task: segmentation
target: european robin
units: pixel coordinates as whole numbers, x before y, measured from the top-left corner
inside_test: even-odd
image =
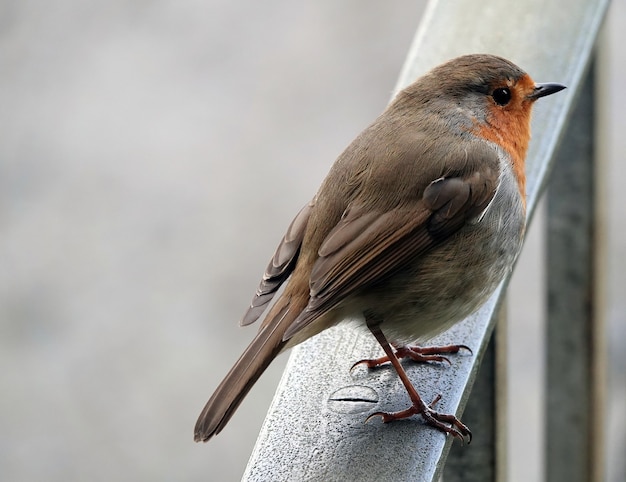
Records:
[[[249,325],[265,314],[258,333],[206,404],[195,426],[195,441],[206,441],[222,430],[257,379],[279,353],[344,320],[358,320],[372,332],[386,354],[378,360],[361,360],[370,367],[391,361],[406,388],[413,405],[398,413],[374,412],[386,422],[419,414],[431,425],[462,440],[472,437],[468,428],[454,416],[440,413],[420,398],[399,361],[402,356],[419,360],[444,360],[442,353],[455,353],[464,345],[427,349],[409,345],[423,342],[473,313],[489,296],[511,269],[522,245],[525,228],[525,158],[530,137],[531,108],[536,100],[566,88],[556,83],[536,84],[529,75],[508,60],[491,55],[465,55],[438,66],[399,93],[383,113],[351,143],[338,158],[312,201],[296,215],[273,255],[241,324]],[[284,291],[270,303],[283,284]]]

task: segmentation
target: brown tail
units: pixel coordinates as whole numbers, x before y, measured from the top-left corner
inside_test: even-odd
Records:
[[[289,300],[279,299],[267,317],[270,323],[265,323],[251,343],[218,387],[203,409],[196,423],[194,431],[194,438],[196,442],[207,441],[222,430],[254,384],[284,346],[283,335],[289,323],[288,319],[297,316],[298,310],[294,314],[290,313]]]

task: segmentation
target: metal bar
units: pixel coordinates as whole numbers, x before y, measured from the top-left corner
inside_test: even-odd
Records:
[[[478,430],[477,434],[472,441],[471,450],[459,444],[452,444],[443,473],[443,479],[447,482],[496,482],[496,450],[495,446],[496,434],[496,420],[494,416],[496,412],[495,387],[495,335],[488,346],[472,389],[472,395],[469,399],[463,415],[463,421],[474,430]]]
[[[480,428],[480,433],[474,439],[470,450],[458,444],[452,444],[443,473],[444,482],[485,482],[506,480],[507,468],[506,431],[507,399],[506,346],[507,342],[506,325],[506,303],[501,304],[497,317],[496,328],[483,359],[463,416],[464,422],[470,426]]]
[[[509,381],[508,344],[509,340],[508,331],[507,304],[506,299],[501,305],[494,336],[495,348],[495,367],[494,371],[495,379],[495,419],[496,423],[495,438],[495,481],[502,481],[507,480],[508,476],[509,460],[508,451],[508,444],[509,388]]]
[[[602,456],[604,411],[598,401],[602,396],[605,377],[602,372],[604,354],[597,350],[597,342],[604,337],[603,320],[596,316],[596,253],[599,248],[596,243],[596,205],[594,151],[594,130],[595,108],[594,99],[595,77],[593,66],[588,72],[556,160],[548,191],[548,273],[548,315],[546,348],[547,372],[546,475],[551,482],[604,481]]]
[[[384,425],[377,422],[363,423],[367,415],[376,409],[395,410],[405,408],[407,398],[392,370],[384,369],[369,372],[359,368],[350,374],[349,368],[354,361],[381,353],[372,338],[345,325],[322,333],[296,348],[293,352],[244,475],[246,481],[314,480],[327,481],[438,480],[452,440],[415,419]],[[509,58],[523,67],[539,81],[558,81],[569,85],[569,92],[537,106],[533,123],[534,136],[527,159],[527,204],[531,215],[549,169],[552,155],[559,139],[589,58],[608,0],[576,0],[508,2],[489,0],[477,4],[467,0],[441,0],[430,3],[410,51],[396,89],[400,89],[433,66],[458,55],[473,52],[489,52]],[[453,367],[407,365],[409,374],[426,400],[442,394],[438,409],[460,415],[463,411],[494,324],[494,316],[505,287],[505,282],[479,311],[435,340],[432,344],[462,342],[471,347],[475,356],[462,354],[451,358]],[[477,437],[481,427],[475,427]]]

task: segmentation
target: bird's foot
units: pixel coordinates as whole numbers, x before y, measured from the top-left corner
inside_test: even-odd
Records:
[[[413,415],[420,414],[428,424],[445,433],[450,434],[464,443],[471,443],[472,437],[472,433],[468,427],[464,424],[454,415],[439,413],[433,409],[434,405],[440,400],[441,396],[439,394],[432,403],[427,405],[420,400],[407,409],[397,412],[375,412],[368,416],[365,423],[376,417],[381,417],[383,423],[387,423],[396,420],[407,418]]]
[[[444,362],[451,364],[449,358],[443,355],[455,354],[463,349],[468,351],[472,354],[472,350],[466,345],[459,344],[457,345],[435,346],[431,347],[409,346],[404,346],[396,348],[395,354],[398,359],[407,358],[419,363],[440,362]],[[370,368],[378,367],[390,361],[388,355],[383,357],[372,359],[364,359],[358,361],[352,365],[351,370],[357,366],[363,364]]]

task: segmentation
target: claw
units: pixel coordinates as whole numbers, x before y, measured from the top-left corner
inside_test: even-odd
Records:
[[[356,362],[351,366],[349,371],[352,372],[357,365],[365,364],[369,369],[378,367],[381,364],[385,362],[380,363],[376,363],[381,359],[363,359]]]
[[[441,400],[442,396],[441,394],[438,394],[428,406],[428,407],[432,409],[437,403]]]
[[[450,414],[442,414],[430,408],[442,398],[439,394],[429,406],[417,407],[414,405],[404,410],[397,412],[384,412],[380,411],[372,413],[366,418],[365,423],[367,423],[375,417],[380,417],[383,423],[388,423],[397,420],[407,418],[413,415],[419,414],[424,418],[425,422],[437,429],[458,439],[464,444],[467,440],[468,446],[472,440],[472,431],[455,416]]]

